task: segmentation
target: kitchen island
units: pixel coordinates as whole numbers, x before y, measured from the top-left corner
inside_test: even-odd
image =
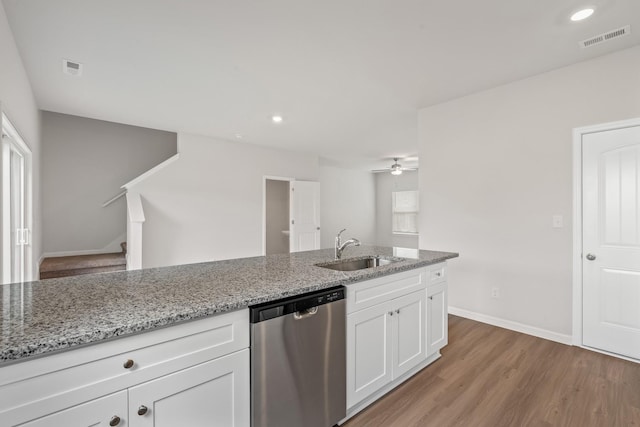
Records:
[[[139,368],[139,362],[127,359],[123,362],[129,376],[113,375],[121,383],[111,384],[109,389],[92,386],[90,395],[74,383],[78,393],[62,393],[62,386],[52,387],[56,398],[49,399],[33,413],[34,401],[20,410],[15,409],[15,419],[21,419],[27,412],[44,415],[83,396],[87,398],[111,392],[114,387],[121,387],[131,400],[137,389],[131,386],[183,368],[176,360],[189,359],[190,365],[202,366],[206,360],[227,355],[234,351],[248,353],[248,323],[246,314],[248,306],[322,289],[374,280],[441,263],[458,255],[449,252],[415,251],[415,257],[394,258],[394,248],[363,246],[346,250],[344,257],[351,258],[378,255],[398,261],[380,267],[348,272],[336,271],[316,266],[333,260],[333,250],[323,250],[141,270],[64,278],[3,286],[2,301],[2,335],[0,339],[0,395],[5,398],[31,390],[22,379],[32,376],[56,374],[55,380],[57,384],[69,377],[59,373],[72,368],[70,358],[75,358],[73,367],[93,365],[89,373],[100,371],[97,360],[104,360],[134,351],[152,353],[151,359],[166,353],[166,359],[148,362],[149,369]],[[129,408],[129,425],[133,425],[133,414],[147,411],[140,408]],[[119,425],[121,418],[113,416],[111,425]],[[235,362],[239,366],[248,356],[244,355]],[[179,353],[169,345],[173,341],[176,348],[184,349]],[[0,411],[11,411],[13,407],[5,405]],[[113,398],[123,399],[122,395],[113,392]],[[211,344],[203,347],[204,336]],[[102,384],[103,379],[96,379],[92,384]],[[231,319],[225,324],[219,324],[223,319]],[[156,383],[151,389],[160,389]]]

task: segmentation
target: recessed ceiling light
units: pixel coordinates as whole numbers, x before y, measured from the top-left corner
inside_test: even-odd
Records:
[[[283,117],[279,115],[273,115],[271,118],[273,123],[282,123],[283,121]]]
[[[592,8],[586,8],[576,12],[570,17],[571,21],[575,21],[574,22],[583,20],[589,17],[594,13],[594,9]]]
[[[237,133],[234,135],[236,139],[242,139],[242,134],[238,133]]]

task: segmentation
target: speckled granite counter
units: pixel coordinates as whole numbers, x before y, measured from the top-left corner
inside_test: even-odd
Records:
[[[98,274],[9,285],[2,285],[2,335],[0,339],[0,367],[5,365],[77,346],[148,330],[182,321],[197,319],[259,303],[278,299],[307,292],[360,281],[441,262],[458,256],[454,253],[427,251],[419,251],[414,259],[408,258],[392,264],[371,269],[343,273],[314,265],[333,260],[333,249],[306,252],[230,260],[124,272]],[[393,248],[365,246],[346,249],[343,259],[369,255],[394,256]]]

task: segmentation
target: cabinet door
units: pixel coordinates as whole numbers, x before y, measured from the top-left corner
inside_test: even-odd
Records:
[[[127,411],[127,392],[125,390],[84,403],[38,419],[18,426],[23,427],[47,427],[58,426],[81,427],[93,427],[97,426],[101,427],[114,426],[123,427],[128,425],[126,421]]]
[[[347,316],[347,407],[350,408],[391,381],[392,375],[391,328],[391,322],[392,318],[389,303],[374,306],[354,313]]]
[[[250,423],[250,402],[249,349],[241,351],[194,366],[129,389],[129,418],[131,427],[173,427],[178,426],[201,427],[248,427]]]
[[[426,303],[426,295],[424,291],[419,291],[408,295],[394,299],[391,308],[393,312],[393,326],[394,330],[393,337],[393,379],[397,378],[426,359],[425,327]]]
[[[437,352],[447,344],[448,340],[448,318],[447,283],[440,283],[440,284],[427,288],[427,355],[431,355]]]

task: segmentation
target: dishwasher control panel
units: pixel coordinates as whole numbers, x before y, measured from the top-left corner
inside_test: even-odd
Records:
[[[301,295],[271,302],[261,304],[250,307],[250,319],[251,323],[256,323],[292,313],[308,310],[314,307],[320,306],[345,299],[345,291],[344,287],[334,288]]]

